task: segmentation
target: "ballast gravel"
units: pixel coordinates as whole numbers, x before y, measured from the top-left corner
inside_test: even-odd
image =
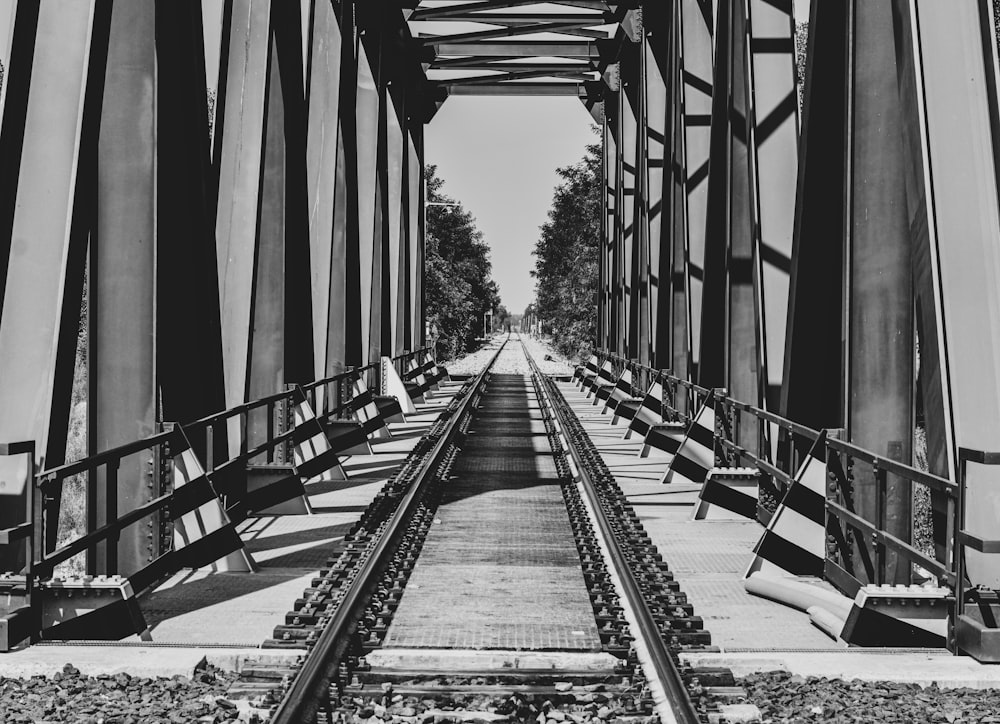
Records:
[[[61,671],[50,677],[39,676],[23,679],[0,677],[0,721],[12,724],[54,722],[72,722],[80,724],[179,724],[189,722],[220,722],[238,720],[251,721],[244,706],[225,698],[225,692],[237,674],[209,668],[198,672],[191,678],[181,676],[149,678],[133,677],[126,673],[111,675],[87,676],[67,663]]]
[[[523,334],[521,337],[543,374],[564,375],[572,374],[573,366],[551,349],[546,342]],[[461,375],[471,375],[478,374],[493,355],[507,335],[497,335],[482,348],[463,357],[445,364],[450,374]],[[517,333],[514,333],[493,367],[493,374],[516,374],[531,375],[531,369],[521,349]]]
[[[382,696],[368,694],[354,695],[346,692],[330,719],[331,724],[651,724],[660,724],[657,716],[638,712],[638,692],[626,693],[607,690],[601,684],[579,687],[565,681],[565,687],[556,686],[555,692],[494,694],[483,692],[437,693],[430,691],[417,695],[396,692],[390,684],[382,684]]]
[[[746,689],[749,700],[761,710],[763,724],[782,724],[796,722],[834,722],[838,723],[887,722],[967,724],[1000,724],[1000,691],[972,689],[942,689],[933,684],[923,688],[916,684],[892,682],[868,682],[800,676],[781,671],[751,674],[737,683]]]

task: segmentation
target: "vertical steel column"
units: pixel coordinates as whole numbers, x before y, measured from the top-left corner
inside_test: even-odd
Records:
[[[253,328],[251,333],[247,399],[257,399],[280,391],[287,382],[307,382],[313,377],[312,326],[307,217],[308,213],[306,152],[307,122],[303,85],[302,27],[298,4],[284,4],[272,10],[266,105],[264,109],[263,165],[261,170],[253,303]],[[264,410],[250,414],[250,445],[256,445],[265,440],[272,423]]]
[[[669,51],[670,27],[668,10],[661,8],[644,10],[644,29],[643,48],[645,111],[645,174],[644,178],[648,253],[648,268],[646,282],[648,290],[648,340],[644,347],[646,358],[639,358],[644,365],[670,367],[670,334],[671,328],[670,305],[670,270],[672,258],[671,233],[673,188],[665,161],[670,135],[668,131],[668,90],[666,82],[668,67],[672,68]]]
[[[727,50],[730,67],[728,157],[728,204],[717,207],[721,213],[728,211],[728,236],[726,241],[725,288],[725,368],[721,381],[714,383],[726,387],[735,398],[755,404],[760,404],[758,313],[755,290],[754,256],[756,232],[752,209],[756,203],[752,173],[751,131],[752,79],[748,61],[750,28],[746,12],[746,0],[733,0],[730,4],[730,40]],[[703,329],[703,335],[716,335],[717,331]],[[716,92],[725,93],[725,87],[716,84]],[[722,243],[722,236],[716,238],[717,243]]]
[[[630,295],[629,300],[628,356],[645,364],[649,364],[652,340],[650,326],[650,242],[648,176],[649,170],[648,139],[648,74],[644,25],[645,16],[629,11],[620,26],[625,34],[620,55],[623,75],[623,89],[636,121],[633,173],[634,189],[630,204],[632,210],[631,267],[629,274]]]
[[[893,35],[892,7],[888,4],[855,0],[851,3],[848,51],[850,60],[848,160],[846,320],[848,324],[847,357],[847,420],[852,443],[907,464],[911,459],[913,434],[913,303],[910,267],[911,244],[904,185],[899,182],[905,171]],[[911,492],[908,482],[890,480],[885,505],[887,530],[908,542],[911,528]],[[875,522],[878,508],[875,477],[870,467],[855,465],[854,504],[858,514]],[[888,555],[886,583],[909,583],[909,566]]]
[[[688,276],[688,248],[687,237],[689,226],[687,180],[685,105],[684,101],[682,4],[677,2],[674,6],[668,59],[670,96],[667,126],[671,144],[669,171],[670,187],[670,248],[660,266],[670,316],[664,319],[664,336],[669,336],[669,354],[659,356],[657,368],[670,368],[675,375],[687,379],[691,377],[691,320],[690,299],[691,281]]]
[[[730,208],[731,138],[732,132],[730,118],[732,86],[732,5],[741,0],[719,0],[717,7],[718,18],[714,38],[715,54],[711,116],[702,295],[701,293],[700,338],[697,375],[698,383],[708,387],[726,386],[726,286]]]
[[[768,409],[777,409],[780,400],[789,290],[799,138],[797,92],[795,72],[794,24],[791,5],[779,6],[765,0],[744,0],[748,27],[746,53],[749,144],[755,302],[757,333],[758,402]]]
[[[215,217],[215,195],[208,128],[204,34],[201,9],[196,2],[160,3],[156,5],[156,85],[157,90],[156,221],[157,248],[156,371],[160,391],[162,420],[183,422],[196,419],[225,408],[218,275],[214,233]],[[216,435],[217,455],[225,454],[225,435]],[[202,440],[191,441],[200,455]]]
[[[367,326],[361,322],[368,310],[361,295],[362,284],[360,204],[357,101],[359,96],[360,48],[353,0],[347,0],[341,4],[341,25],[342,41],[340,115],[338,138],[338,165],[334,257],[338,258],[338,244],[343,250],[343,280],[342,295],[331,299],[331,355],[336,366],[338,358],[346,366],[360,366],[367,352],[367,338],[363,336]],[[335,279],[338,270],[335,265],[334,271]]]
[[[157,395],[155,359],[156,196],[157,87],[155,45],[155,6],[150,4],[116,3],[112,9],[98,154],[97,221],[90,245],[88,398],[89,450],[92,454],[153,434],[156,429]],[[122,459],[116,476],[110,480],[99,470],[88,504],[97,527],[112,522],[105,514],[109,509],[126,512],[146,503],[158,493],[152,487],[152,456],[138,455]],[[151,521],[143,521],[122,531],[116,550],[113,542],[98,546],[98,558],[87,566],[100,574],[132,574],[155,557],[156,532]]]
[[[1000,226],[998,175],[1000,168],[1000,114],[998,108],[997,50],[992,6],[989,2],[939,3],[911,0],[894,3],[895,36],[908,163],[905,176],[909,205],[909,227],[914,238],[917,279],[930,277],[933,294],[921,287],[924,324],[921,339],[921,375],[928,385],[940,378],[942,419],[928,422],[928,437],[938,438],[947,455],[955,456],[956,448],[997,449],[996,433],[1000,426]],[[971,465],[968,472],[967,524],[972,534],[985,537],[995,535],[1000,498],[994,477],[986,467]],[[968,574],[973,585],[1000,586],[1000,562],[997,557],[968,551]],[[924,338],[934,326],[936,345],[925,345]],[[925,397],[925,415],[936,413]],[[951,457],[951,474],[956,476],[955,457]]]
[[[400,115],[403,103],[402,93],[395,99],[392,93],[386,92],[387,134],[387,186],[386,193],[387,217],[386,231],[387,235],[388,267],[383,273],[383,281],[387,288],[388,308],[383,311],[383,321],[386,327],[382,337],[389,342],[382,349],[382,354],[391,355],[402,353],[406,346],[403,340],[401,326],[405,313],[400,307],[402,299],[399,293],[404,265],[401,255],[405,248],[401,235],[403,163],[404,141]]]
[[[312,302],[310,288],[309,212],[307,158],[308,119],[305,84],[308,44],[305,39],[302,8],[308,6],[308,0],[298,4],[282,3],[280,12],[275,14],[276,55],[283,103],[281,144],[284,148],[285,166],[284,170],[283,209],[284,225],[282,232],[284,244],[285,294],[283,299],[284,353],[285,378],[282,384],[312,381],[313,374]],[[281,390],[281,386],[267,394]]]
[[[678,133],[682,133],[683,151],[676,160],[681,163],[685,196],[684,230],[682,239],[684,267],[675,264],[675,272],[683,272],[687,291],[686,308],[678,308],[682,300],[676,299],[675,316],[682,314],[686,317],[675,324],[675,338],[685,333],[687,346],[684,354],[675,346],[674,369],[677,374],[688,373],[691,379],[699,379],[702,342],[702,325],[708,220],[710,152],[712,144],[713,82],[713,37],[715,24],[711,4],[700,0],[679,0],[678,9],[680,66],[679,71],[679,91],[682,95],[683,118]],[[688,328],[686,332],[679,328],[682,323]]]
[[[409,94],[404,97],[404,106],[402,134],[400,189],[401,194],[400,223],[400,246],[398,304],[398,319],[396,329],[397,344],[405,351],[413,350],[413,318],[412,303],[413,247],[416,237],[414,225],[417,208],[417,196],[411,187],[413,158],[411,136],[411,128],[419,122],[413,119]]]
[[[249,387],[249,368],[260,189],[263,160],[265,102],[270,65],[271,5],[267,0],[234,0],[226,9],[222,27],[230,29],[227,56],[220,60],[226,74],[225,96],[220,94],[216,125],[216,161],[219,177],[216,225],[216,237],[227,408],[246,401]],[[229,423],[228,438],[230,455],[238,455],[242,443],[242,432],[237,418]]]
[[[320,378],[339,372],[343,365],[343,287],[344,241],[343,159],[338,149],[342,143],[340,135],[340,95],[342,54],[340,25],[331,3],[317,2],[314,6],[311,58],[310,63],[307,173],[309,202],[309,229],[313,320],[314,374]]]
[[[621,337],[620,240],[620,165],[619,134],[617,126],[620,115],[620,94],[616,94],[606,102],[606,108],[611,111],[606,120],[604,133],[605,163],[607,179],[605,213],[605,251],[606,255],[605,272],[605,289],[607,312],[607,325],[606,350],[620,352],[619,344]]]
[[[247,390],[247,400],[258,399],[281,389],[286,376],[285,359],[286,332],[284,324],[286,285],[285,246],[286,197],[287,171],[286,167],[284,91],[279,74],[276,46],[276,34],[272,31],[267,42],[271,56],[268,63],[267,100],[264,113],[263,159],[260,179],[258,220]],[[253,447],[265,441],[270,424],[264,409],[250,415],[248,444]]]
[[[39,468],[59,464],[64,456],[71,389],[59,379],[72,381],[87,234],[92,223],[88,208],[92,195],[76,193],[94,185],[93,154],[83,150],[96,144],[101,93],[93,93],[94,84],[102,81],[107,28],[94,33],[96,2],[58,0],[42,4],[17,3],[10,59],[4,81],[6,94],[0,143],[0,348],[0,438],[7,440],[35,440]],[[17,458],[4,458],[0,465],[0,527],[23,522],[27,466]],[[0,561],[6,571],[23,563],[19,554]],[[78,198],[88,198],[88,204],[75,205]],[[91,83],[91,73],[100,80]]]
[[[373,274],[376,264],[380,264],[381,256],[380,236],[376,233],[377,193],[376,182],[378,155],[378,143],[380,123],[379,94],[375,74],[367,49],[359,36],[356,41],[357,75],[357,86],[355,112],[355,125],[357,160],[356,174],[357,194],[358,251],[360,311],[361,336],[360,343],[360,364],[367,364],[371,359],[371,349],[379,347],[378,329],[372,342],[372,324],[376,282]]]
[[[410,128],[418,122],[412,119],[411,92],[407,91],[402,94],[399,185],[400,189],[399,218],[399,250],[395,337],[395,342],[400,352],[412,350],[412,321],[411,298],[412,268],[412,240],[414,236],[411,227],[416,201],[410,192],[411,159],[410,154]]]
[[[373,69],[378,96],[378,113],[373,244],[370,329],[368,356],[369,361],[378,361],[383,349],[391,348],[391,331],[388,318],[390,308],[388,281],[389,268],[388,149],[388,115],[392,113],[390,96],[387,87],[387,49],[383,47],[381,27],[374,28],[369,26],[364,36],[367,41],[365,45],[373,62]]]
[[[843,263],[845,214],[843,193],[830,192],[845,186],[847,4],[818,2],[811,4],[798,178],[782,394],[780,414],[815,429],[844,427],[841,384],[830,384],[829,380],[843,380],[843,356],[841,347]]]
[[[620,258],[621,320],[619,348],[622,355],[631,358],[636,356],[638,347],[637,308],[638,279],[636,264],[638,260],[637,248],[638,244],[636,204],[639,176],[637,167],[640,111],[637,77],[637,70],[632,62],[619,62],[621,81],[620,104],[620,207]],[[625,42],[624,55],[632,55],[633,44]]]
[[[601,121],[602,155],[600,178],[602,186],[601,199],[600,234],[598,245],[598,276],[596,300],[597,309],[596,332],[595,346],[599,349],[607,349],[608,332],[607,319],[608,310],[606,289],[608,272],[607,265],[608,259],[606,250],[608,235],[608,208],[610,196],[608,192],[609,165],[608,161],[609,155],[607,122],[606,118]]]
[[[426,217],[424,213],[426,188],[423,180],[424,158],[424,130],[422,124],[415,124],[411,132],[413,144],[412,152],[414,161],[411,165],[411,188],[416,187],[418,191],[415,215],[417,228],[413,259],[414,281],[412,287],[413,331],[414,337],[413,348],[424,347],[427,343],[425,317],[425,293],[423,272],[425,260]]]
[[[410,325],[409,349],[413,350],[421,346],[424,333],[424,324],[422,312],[423,244],[422,232],[423,218],[423,170],[417,148],[418,139],[422,137],[423,125],[414,121],[407,137],[408,169],[408,184],[410,203],[410,211],[408,219],[409,231],[410,264],[409,269],[410,278],[409,291]]]

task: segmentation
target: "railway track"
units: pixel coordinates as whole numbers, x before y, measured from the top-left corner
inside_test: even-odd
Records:
[[[271,687],[271,723],[508,720],[547,722],[661,721],[688,724],[712,719],[705,693],[732,694],[732,675],[722,671],[680,671],[676,657],[681,648],[705,648],[711,640],[551,378],[544,376],[520,339],[507,337],[479,374],[469,379],[346,538],[346,547],[316,578],[275,633],[271,646],[305,645],[309,653],[294,671],[244,671],[244,687]],[[492,372],[501,356],[524,374],[499,376]]]

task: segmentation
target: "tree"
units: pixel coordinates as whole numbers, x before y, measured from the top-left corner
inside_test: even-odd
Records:
[[[437,331],[438,353],[444,358],[452,358],[472,348],[481,330],[484,316],[500,306],[498,289],[491,276],[489,249],[469,212],[441,191],[445,182],[436,175],[436,165],[426,165],[425,180],[427,190],[425,270],[425,301],[427,322]]]
[[[549,332],[558,351],[570,357],[586,357],[592,352],[596,331],[596,310],[601,203],[601,148],[598,143],[587,147],[585,158],[574,165],[557,170],[562,182],[555,190],[552,206],[534,249],[535,265],[532,275],[536,280],[536,298],[533,311],[542,322],[544,331]]]

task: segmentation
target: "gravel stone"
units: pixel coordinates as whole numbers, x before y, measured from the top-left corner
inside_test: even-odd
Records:
[[[522,339],[544,374],[569,375],[573,373],[573,366],[550,348],[547,343],[522,334]],[[451,374],[462,375],[478,374],[489,360],[507,335],[498,335],[490,340],[483,348],[445,365]],[[531,375],[531,370],[518,342],[518,334],[511,335],[508,345],[499,356],[493,370],[494,374],[518,374]]]
[[[504,694],[485,691],[443,691],[439,694],[415,696],[409,695],[396,702],[394,692],[361,696],[343,695],[333,713],[331,724],[377,724],[378,717],[364,716],[382,707],[386,708],[385,724],[435,724],[449,722],[470,724],[657,724],[657,717],[643,714],[634,707],[637,690],[603,696],[607,706],[601,706],[592,702],[595,695],[576,688],[572,691]],[[397,688],[404,689],[409,685],[450,687],[503,684],[499,681],[442,676],[429,680],[396,683]]]
[[[737,682],[746,689],[750,701],[760,708],[764,724],[782,724],[794,722],[920,722],[958,724],[1000,724],[1000,691],[971,689],[941,689],[934,685],[924,688],[916,684],[891,682],[870,682],[798,676],[779,671],[751,675]]]
[[[148,678],[134,677],[125,673],[92,677],[82,676],[77,668],[68,664],[52,677],[36,676],[26,679],[0,677],[0,720],[7,722],[86,722],[90,724],[140,724],[178,724],[195,721],[216,722],[231,720],[241,716],[236,704],[222,697],[237,675],[210,668],[199,672],[193,680],[183,676]]]

